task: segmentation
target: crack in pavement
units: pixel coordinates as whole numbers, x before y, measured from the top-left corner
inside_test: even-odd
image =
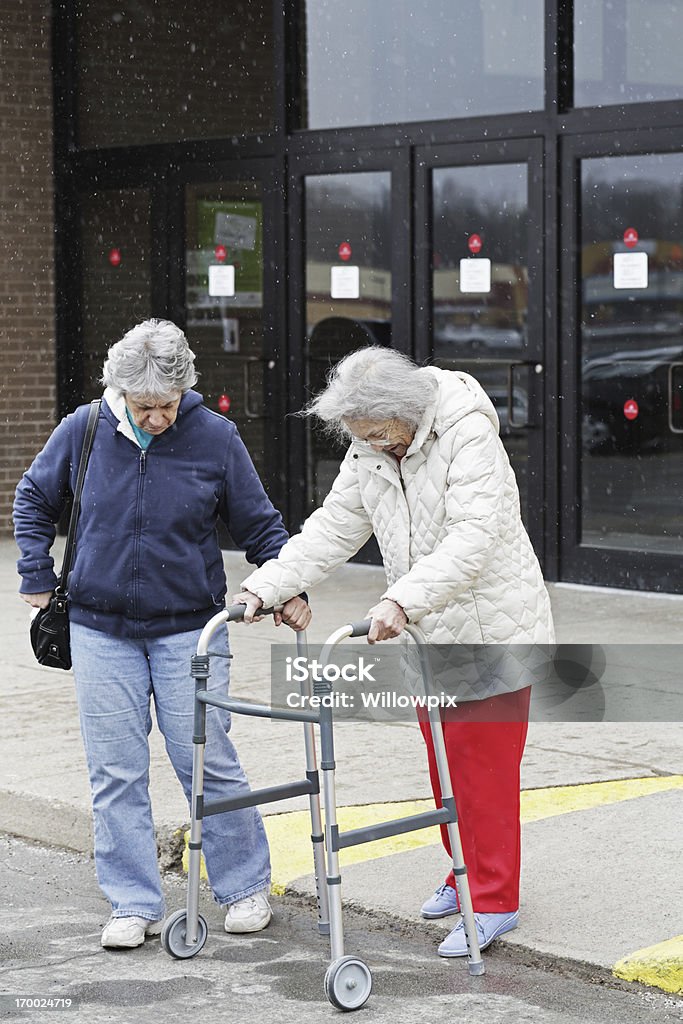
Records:
[[[637,761],[626,760],[622,759],[617,756],[610,756],[600,755],[594,752],[568,751],[563,748],[556,748],[544,746],[533,743],[527,743],[527,750],[541,751],[545,753],[551,753],[569,755],[576,758],[599,761],[610,764],[614,764],[629,768],[646,770],[652,772],[660,777],[666,777],[677,773],[670,770],[665,770]]]

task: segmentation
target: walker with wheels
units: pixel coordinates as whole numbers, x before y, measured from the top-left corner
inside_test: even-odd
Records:
[[[185,908],[167,917],[161,935],[162,948],[174,958],[185,959],[198,955],[207,940],[207,923],[199,912],[199,896],[203,817],[308,794],[309,801],[319,932],[330,937],[331,960],[324,977],[324,992],[331,1003],[342,1011],[356,1010],[365,1004],[372,990],[372,973],[364,960],[344,952],[339,851],[345,848],[439,824],[446,824],[452,852],[453,869],[468,949],[467,963],[470,975],[483,975],[485,968],[480,952],[475,922],[438,709],[428,709],[442,798],[441,808],[340,833],[337,820],[332,700],[322,701],[320,709],[282,709],[231,698],[216,697],[205,686],[210,673],[209,644],[214,633],[225,623],[243,619],[245,605],[235,605],[216,614],[203,629],[190,667],[195,683],[193,768],[187,900]],[[207,705],[219,707],[234,713],[278,720],[302,722],[304,726],[306,778],[207,803],[203,799],[203,776]],[[328,664],[335,646],[345,639],[368,636],[371,619],[343,626],[331,634],[322,650],[320,660],[323,667]],[[431,669],[425,647],[425,638],[418,628],[409,624],[403,629],[417,644],[424,683],[428,692],[431,687]],[[320,681],[305,680],[300,684],[303,697],[332,694],[333,684],[322,676]],[[307,657],[306,633],[297,634],[297,655]],[[321,756],[319,772],[316,758],[315,725],[319,728]],[[323,828],[320,801],[320,772],[326,821]],[[272,614],[272,609],[258,611],[260,615]]]

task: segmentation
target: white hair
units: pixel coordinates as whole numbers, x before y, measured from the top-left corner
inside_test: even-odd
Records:
[[[305,415],[315,415],[325,423],[328,430],[340,439],[346,439],[351,434],[346,424],[350,420],[384,421],[397,419],[416,429],[438,388],[435,376],[426,369],[418,366],[410,358],[395,350],[379,346],[370,346],[351,353],[334,366],[328,376],[326,389],[312,400],[301,412]]]
[[[184,333],[171,321],[160,319],[149,319],[140,323],[127,332],[122,339],[110,347],[103,369],[102,383],[120,393],[157,399],[165,399],[178,391],[185,392],[195,384],[198,378],[194,366],[195,355],[190,349]]]

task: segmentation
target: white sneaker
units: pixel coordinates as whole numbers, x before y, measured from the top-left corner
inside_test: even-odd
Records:
[[[163,920],[151,921],[138,916],[129,916],[127,917],[111,917],[102,934],[101,945],[106,948],[133,948],[142,945],[148,936],[157,936],[161,933]]]
[[[272,910],[268,901],[265,891],[258,891],[252,895],[229,905],[227,909],[225,921],[225,930],[229,933],[245,933],[254,932],[264,929],[269,923],[272,917]]]
[[[480,951],[484,950],[499,936],[517,927],[519,918],[519,911],[505,913],[475,913],[474,917]],[[443,941],[438,948],[439,955],[443,957],[458,957],[468,955],[468,951],[463,921],[462,919]]]
[[[421,914],[424,919],[436,919],[460,913],[459,912],[458,900],[456,890],[452,887],[444,883],[437,889],[433,895],[426,900],[421,909]]]

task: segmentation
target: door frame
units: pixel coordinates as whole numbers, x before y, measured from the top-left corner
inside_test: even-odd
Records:
[[[581,159],[681,153],[681,145],[672,129],[641,129],[627,133],[615,131],[569,136],[561,141],[561,192],[564,198],[560,214],[559,233],[563,243],[560,253],[560,322],[559,351],[563,377],[561,391],[559,436],[560,450],[560,553],[561,579],[566,582],[673,593],[683,593],[683,577],[672,570],[681,567],[681,559],[672,553],[613,548],[598,548],[581,542],[581,397],[580,278]]]
[[[440,168],[513,163],[527,165],[527,204],[529,215],[527,250],[529,285],[527,333],[523,362],[529,365],[530,396],[533,406],[531,424],[524,428],[528,433],[528,450],[532,465],[529,475],[528,506],[530,513],[527,529],[537,555],[544,566],[553,557],[555,540],[548,511],[547,488],[554,488],[554,461],[552,457],[556,441],[551,417],[546,417],[545,411],[553,402],[555,394],[555,365],[552,356],[551,337],[546,337],[547,318],[545,311],[545,245],[544,152],[543,141],[537,138],[485,142],[481,144],[457,143],[416,147],[414,157],[416,233],[415,238],[415,355],[419,362],[433,358],[432,254],[433,250],[432,211],[432,170]],[[462,369],[476,376],[477,365],[498,362],[494,360],[462,358]],[[542,366],[542,372],[537,375],[532,367]]]

